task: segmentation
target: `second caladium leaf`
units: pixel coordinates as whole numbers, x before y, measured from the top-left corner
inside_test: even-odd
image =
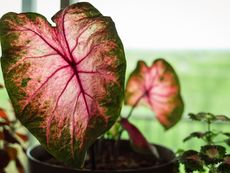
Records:
[[[89,3],[77,3],[63,9],[53,16],[54,26],[51,25],[42,15],[34,13],[8,13],[1,18],[0,25],[0,35],[3,54],[1,60],[5,83],[8,92],[15,110],[16,115],[21,121],[38,139],[45,148],[57,158],[64,161],[68,164],[77,167],[81,167],[87,149],[96,139],[100,135],[110,128],[120,114],[123,91],[126,63],[122,44],[117,34],[113,21],[109,17],[105,17]]]
[[[163,126],[167,129],[171,127],[177,123],[181,118],[184,106],[180,93],[180,87],[178,78],[173,68],[164,59],[158,59],[153,62],[152,66],[148,67],[144,61],[139,61],[136,68],[130,76],[127,83],[126,90],[125,103],[134,107],[140,104],[144,104],[149,106],[155,113],[157,118]]]

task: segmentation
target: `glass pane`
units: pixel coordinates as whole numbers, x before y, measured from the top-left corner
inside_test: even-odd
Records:
[[[225,114],[230,115],[230,111],[229,107],[230,103],[230,74],[230,63],[229,59],[230,55],[230,24],[229,20],[230,12],[229,8],[230,4],[229,0],[212,0],[196,0],[192,1],[176,0],[163,0],[159,1],[141,0],[87,0],[105,15],[111,16],[114,21],[125,48],[127,61],[127,77],[135,67],[138,60],[143,58],[149,65],[155,59],[161,57],[166,58],[175,68],[181,80],[182,93],[185,103],[185,110],[184,117],[189,112],[195,112],[203,111],[212,112],[218,114]],[[142,108],[138,108],[134,113],[134,119],[137,123],[152,141],[161,143],[173,147],[183,147],[182,142],[182,138],[192,129],[204,129],[203,124],[193,124],[185,120],[166,134],[157,122],[151,123],[154,116],[150,109]],[[45,1],[37,0],[36,11],[46,16],[48,20],[60,9],[60,0]],[[0,15],[6,12],[11,11],[20,12],[21,4],[19,0],[9,0],[0,2]],[[6,92],[0,91],[0,102],[3,108],[5,103],[1,99],[6,98]],[[130,108],[125,106],[121,115],[126,115]],[[2,82],[2,75],[0,75],[0,82]],[[177,140],[172,139],[177,135]],[[161,138],[163,134],[166,138]],[[222,125],[221,128],[227,128]],[[72,4],[75,0],[70,1]]]
[[[196,113],[202,111],[211,112],[217,114],[223,114],[230,115],[230,111],[229,107],[230,103],[230,74],[230,25],[229,21],[230,11],[229,12],[230,0],[225,0],[221,1],[217,0],[196,0],[192,1],[176,0],[163,0],[159,1],[141,0],[125,0],[121,1],[107,0],[87,0],[91,3],[104,15],[111,16],[114,21],[125,48],[127,63],[127,78],[136,66],[136,62],[140,59],[145,60],[149,65],[157,58],[163,57],[173,65],[180,78],[185,107],[184,118],[190,112]],[[175,146],[179,147],[183,147],[182,139],[193,129],[199,130],[205,127],[203,123],[193,123],[189,122],[185,119],[166,134],[157,121],[153,123],[154,113],[148,109],[144,108],[138,108],[134,113],[133,119],[136,123],[152,141],[165,144],[175,149]],[[129,112],[130,107],[125,106],[122,112],[124,116]],[[217,124],[223,129],[227,129],[227,125]],[[194,143],[190,143],[190,147],[195,146]],[[177,135],[177,140],[173,139]]]
[[[22,12],[35,12],[36,10],[36,0],[22,0]]]
[[[43,15],[47,18],[50,23],[51,21],[52,23],[51,18],[56,12],[60,10],[60,0],[45,1],[37,0],[36,7],[36,12],[37,12]]]
[[[140,1],[134,0],[117,1],[111,0],[88,0],[105,15],[111,16],[115,23],[119,34],[123,42],[126,52],[128,66],[127,67],[127,77],[135,67],[138,60],[143,59],[150,64],[155,58],[164,57],[173,64],[181,79],[182,89],[186,104],[186,112],[197,111],[209,111],[230,114],[228,107],[230,103],[227,87],[230,87],[229,77],[230,68],[230,64],[228,59],[230,55],[230,25],[228,17],[230,13],[229,9],[230,1],[225,0],[221,3],[217,0],[210,1],[208,0],[194,1],[172,0],[154,1],[144,0]]]
[[[111,16],[115,22],[117,28],[126,48],[151,49],[223,49],[230,48],[230,24],[229,20],[230,12],[229,8],[230,4],[230,1],[226,0],[218,1],[220,0],[196,0],[192,1],[174,0],[163,0],[159,1],[141,0],[125,0],[121,1],[117,0],[87,0],[95,6],[105,15]]]
[[[0,1],[0,16],[1,16],[6,13],[9,12],[17,12],[17,13],[21,12],[21,7],[22,9],[21,4],[21,0],[9,0],[7,1]]]
[[[69,0],[69,3],[72,4],[78,2],[78,0]]]

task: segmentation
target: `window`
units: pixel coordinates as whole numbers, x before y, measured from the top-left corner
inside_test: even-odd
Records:
[[[1,16],[6,13],[10,11],[17,12],[21,12],[22,5],[20,0],[12,0],[10,1],[4,1],[0,2],[0,16]]]
[[[140,1],[134,0],[125,0],[121,1],[107,0],[87,0],[94,5],[105,15],[111,16],[114,20],[124,44],[127,49],[144,49],[157,50],[162,49],[166,50],[171,49],[226,49],[230,48],[230,23],[228,21],[230,13],[229,10],[230,2],[227,0],[220,1],[216,0],[185,1],[181,0],[170,0],[154,1],[144,0]]]
[[[161,57],[166,58],[175,68],[181,80],[182,92],[186,107],[184,115],[190,112],[208,111],[213,113],[230,115],[230,111],[229,107],[230,103],[230,60],[230,24],[229,19],[230,13],[229,8],[230,4],[230,0],[195,0],[191,1],[177,0],[163,0],[159,1],[141,0],[87,0],[90,2],[105,15],[111,16],[115,23],[119,34],[124,44],[128,66],[127,71],[127,77],[135,67],[138,59],[145,59],[149,64],[155,59]],[[71,3],[77,2],[77,0],[54,0],[50,1],[34,0],[9,0],[0,2],[0,16],[9,11],[19,12],[24,11],[35,11],[41,13],[46,16],[48,20],[59,10],[61,5],[65,5],[66,2]],[[146,120],[153,117],[152,112],[142,108],[135,111],[136,119],[145,119],[139,122],[139,126],[148,132],[150,128],[155,134],[156,130],[158,135],[146,134],[154,141],[165,143],[162,135],[175,143],[169,143],[168,145],[182,147],[181,138],[177,141],[169,139],[173,136],[181,134],[182,139],[185,135],[177,130],[181,128],[194,128],[187,122],[176,127],[165,135],[159,124],[146,124]],[[5,91],[0,93],[0,101],[4,106],[7,95]],[[130,108],[124,108],[123,113],[124,115]],[[0,82],[2,82],[2,75],[0,75]],[[203,128],[197,125],[196,128]]]
[[[181,79],[182,89],[185,100],[186,108],[186,113],[193,111],[208,111],[216,113],[221,113],[230,114],[229,106],[230,102],[228,88],[230,87],[229,76],[228,76],[230,64],[229,60],[230,54],[230,23],[227,22],[230,15],[229,7],[230,2],[226,0],[221,1],[215,0],[211,1],[207,0],[195,1],[172,0],[154,1],[144,0],[140,1],[130,0],[121,1],[107,0],[88,0],[95,6],[105,15],[111,16],[115,23],[119,34],[123,42],[126,51],[126,55],[128,64],[127,75],[134,69],[138,59],[143,59],[150,63],[155,59],[159,57],[164,57],[173,64]]]
[[[137,60],[143,59],[150,64],[155,59],[161,57],[166,58],[175,68],[180,78],[185,106],[184,118],[186,119],[188,113],[192,112],[196,113],[202,111],[211,112],[217,114],[223,114],[230,115],[230,111],[229,107],[230,103],[230,74],[230,25],[229,20],[230,12],[228,8],[230,4],[228,0],[219,1],[217,0],[201,0],[197,1],[169,0],[154,1],[144,0],[139,1],[135,0],[125,0],[121,1],[109,0],[87,0],[99,9],[103,15],[111,16],[114,21],[125,48],[127,61],[127,77],[135,67]],[[193,129],[199,130],[204,128],[203,124],[195,123],[191,123],[185,120],[172,129],[165,133],[160,125],[151,121],[154,116],[152,112],[144,108],[138,108],[134,113],[133,121],[135,121],[149,139],[155,142],[163,144],[173,148],[183,148],[187,145],[182,143],[182,139]],[[200,147],[196,140],[194,144],[192,141],[188,147]],[[126,116],[130,108],[126,107],[121,113]],[[226,130],[229,127],[219,124],[218,127]]]

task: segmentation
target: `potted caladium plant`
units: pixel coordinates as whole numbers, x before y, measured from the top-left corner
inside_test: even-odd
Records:
[[[177,123],[181,117],[183,110],[183,103],[180,93],[180,87],[178,78],[171,65],[162,59],[156,59],[149,68],[142,60],[138,62],[137,67],[130,76],[124,90],[126,63],[123,46],[111,18],[104,16],[90,4],[85,2],[71,5],[61,10],[52,17],[54,25],[49,24],[45,17],[36,13],[7,13],[0,19],[0,34],[2,50],[1,63],[6,87],[17,117],[41,143],[42,147],[36,147],[28,151],[32,173],[41,172],[110,172],[114,171],[127,172],[175,172],[175,156],[172,151],[164,147],[156,145],[150,145],[140,132],[129,120],[134,108],[142,104],[148,105],[155,113],[157,118],[164,127],[168,129]],[[97,140],[109,130],[114,123],[118,124],[118,140]],[[126,118],[120,116],[124,96],[126,104],[131,106],[131,110]],[[119,139],[124,129],[127,131],[130,137],[132,145],[136,152],[130,147],[130,142]],[[110,166],[106,166],[110,160]]]

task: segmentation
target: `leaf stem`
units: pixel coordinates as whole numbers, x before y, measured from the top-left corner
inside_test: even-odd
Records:
[[[135,102],[129,112],[126,118],[128,120],[131,116],[134,110],[140,101],[147,93],[148,92],[144,92]],[[124,130],[123,127],[118,134],[118,143],[120,141],[122,134]]]
[[[209,119],[207,122],[208,126],[208,130],[207,143],[210,145],[212,143],[211,134],[210,136],[211,128],[211,121]]]
[[[210,122],[209,120],[208,122],[208,132],[210,132],[211,131]]]
[[[133,105],[132,108],[131,108],[129,113],[127,117],[125,118],[128,119],[131,117],[131,116],[134,110],[140,101],[146,94],[146,92],[140,96]]]

